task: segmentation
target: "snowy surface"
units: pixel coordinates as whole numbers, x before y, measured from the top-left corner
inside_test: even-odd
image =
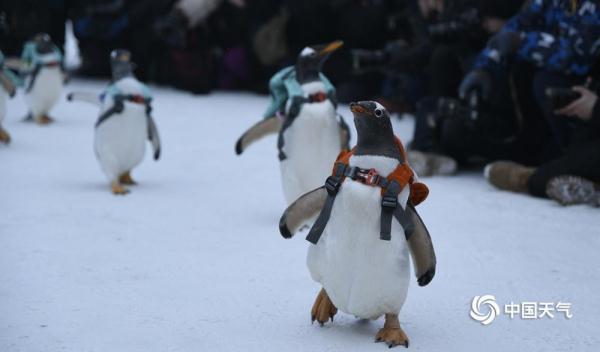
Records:
[[[14,139],[10,147],[0,147],[1,178],[0,193],[0,351],[101,351],[381,351],[388,348],[372,341],[383,321],[361,321],[342,313],[323,328],[310,324],[309,312],[319,288],[310,278],[304,262],[308,244],[301,236],[285,241],[278,233],[277,222],[285,204],[280,187],[274,136],[253,146],[241,157],[234,156],[234,143],[238,136],[260,117],[268,98],[249,94],[217,93],[203,97],[163,88],[155,88],[154,114],[164,143],[161,161],[154,163],[148,151],[144,163],[132,173],[139,183],[127,197],[113,196],[92,152],[93,126],[98,111],[93,106],[61,100],[52,113],[57,123],[44,128],[20,122],[26,111],[22,95],[11,101],[5,126]],[[496,191],[483,180],[480,172],[468,172],[452,178],[426,178],[432,195],[419,209],[432,234],[438,257],[438,274],[429,286],[420,288],[414,278],[400,319],[414,351],[596,351],[600,342],[600,264],[600,215],[597,209],[581,206],[562,208],[552,202]],[[520,301],[572,302],[573,319],[567,320],[559,312],[555,319],[523,320],[502,315],[486,327],[468,317],[473,295],[494,294],[500,305]],[[67,90],[101,91],[103,82],[74,81]],[[394,126],[405,141],[410,134],[412,122],[406,118]],[[349,118],[347,107],[341,107],[341,113]]]

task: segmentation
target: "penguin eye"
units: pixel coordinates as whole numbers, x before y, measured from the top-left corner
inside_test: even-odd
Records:
[[[374,115],[377,117],[382,117],[384,114],[383,110],[379,108],[378,108],[374,110]]]

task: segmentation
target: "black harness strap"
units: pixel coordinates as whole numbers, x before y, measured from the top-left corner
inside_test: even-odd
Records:
[[[344,164],[336,163],[334,176],[329,176],[326,181],[325,186],[328,193],[328,196],[322,209],[317,219],[308,234],[306,240],[314,244],[317,244],[329,220],[335,199],[341,185],[346,167]]]
[[[28,93],[30,92],[35,82],[42,67],[50,67],[59,66],[59,64],[62,68],[62,65],[58,63],[52,62],[53,63],[41,64],[37,64],[33,70],[30,74],[31,78],[27,87],[25,91]]]
[[[383,194],[381,204],[381,212],[380,239],[389,241],[391,238],[391,224],[394,212],[398,205],[397,197],[401,190],[400,185],[395,181],[389,181],[389,182]]]
[[[33,87],[40,70],[41,70],[42,65],[38,65],[40,64],[36,65],[34,69],[31,73],[31,78],[27,87],[26,88],[26,92],[29,93]]]
[[[140,100],[140,96],[136,95],[132,95],[116,94],[113,98],[114,102],[113,106],[100,115],[95,125],[96,128],[103,122],[114,114],[121,113],[124,109],[124,102],[128,101],[145,104],[146,108],[146,115],[150,118],[150,113],[152,109],[150,103],[151,99],[143,99],[143,101]]]
[[[318,217],[306,238],[310,243],[317,244],[327,224],[330,217],[334,202],[340,187],[345,177],[356,180],[368,185],[381,187],[384,191],[382,198],[381,205],[380,240],[391,241],[391,224],[394,217],[399,221],[405,232],[405,236],[407,241],[414,231],[414,225],[401,206],[398,206],[397,198],[402,189],[398,182],[379,175],[374,169],[367,170],[357,167],[353,167],[340,163],[336,163],[334,175],[327,178],[325,186],[328,192],[328,196],[322,209]]]

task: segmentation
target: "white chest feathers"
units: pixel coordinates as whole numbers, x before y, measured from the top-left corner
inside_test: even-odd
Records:
[[[286,201],[290,204],[303,194],[323,185],[325,180],[330,173],[335,159],[341,150],[341,142],[340,129],[334,105],[328,100],[321,102],[303,104],[298,115],[294,119],[292,123],[283,133],[283,140],[284,144],[282,149],[287,158],[281,162],[282,184]]]
[[[59,99],[62,92],[64,76],[59,66],[53,66],[51,67],[41,67],[34,80],[30,90],[25,95],[26,101],[34,117],[36,117],[47,114]],[[25,81],[25,87],[29,86],[32,76]]]

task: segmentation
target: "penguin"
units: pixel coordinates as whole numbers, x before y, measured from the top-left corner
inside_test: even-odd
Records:
[[[131,53],[123,49],[116,49],[111,52],[110,59],[112,74],[112,81],[101,95],[99,100],[87,93],[71,93],[67,96],[67,100],[76,100],[89,102],[100,106],[101,112],[95,125],[94,146],[95,153],[100,165],[110,182],[112,193],[116,195],[123,195],[130,192],[125,186],[137,184],[131,177],[131,170],[142,162],[145,152],[145,143],[148,138],[153,148],[153,159],[158,161],[161,151],[161,145],[157,127],[151,115],[151,104],[152,96],[148,87],[136,79],[133,73],[134,65],[131,61]]]
[[[40,33],[35,35],[33,39],[25,44],[21,58],[23,68],[21,73],[25,78],[25,99],[29,109],[29,113],[24,120],[29,121],[33,120],[42,126],[50,123],[54,120],[48,116],[49,112],[57,102],[62,92],[65,78],[62,53],[59,49],[52,41],[49,35],[45,33]]]
[[[305,194],[286,209],[280,221],[280,232],[284,238],[290,238],[310,220],[318,216],[307,237],[311,243],[307,257],[307,265],[312,279],[322,286],[311,311],[311,319],[323,325],[339,311],[365,319],[375,319],[385,316],[384,326],[376,333],[375,342],[384,342],[391,347],[402,345],[408,348],[409,338],[400,326],[399,315],[408,293],[410,270],[409,257],[412,256],[415,272],[420,286],[426,285],[435,277],[436,259],[429,232],[414,207],[427,196],[428,190],[418,179],[408,164],[405,151],[400,141],[394,135],[388,112],[380,104],[370,101],[351,103],[358,140],[351,152],[341,154],[334,166],[334,173],[327,178],[326,185]]]
[[[264,119],[253,126],[239,138],[236,144],[236,152],[239,156],[253,142],[271,133],[278,133],[278,145],[282,186],[285,198],[288,204],[306,192],[318,186],[329,172],[330,164],[343,149],[348,147],[350,136],[349,128],[336,112],[337,104],[334,87],[321,71],[322,66],[331,54],[344,44],[340,40],[328,44],[308,46],[301,51],[295,65],[283,69],[270,79],[271,103],[264,115]]]
[[[6,105],[8,97],[13,98],[16,93],[16,89],[19,84],[19,81],[15,74],[7,68],[5,67],[4,56],[0,50],[0,143],[9,144],[11,140],[9,133],[3,128],[2,124],[4,120],[6,113]]]

